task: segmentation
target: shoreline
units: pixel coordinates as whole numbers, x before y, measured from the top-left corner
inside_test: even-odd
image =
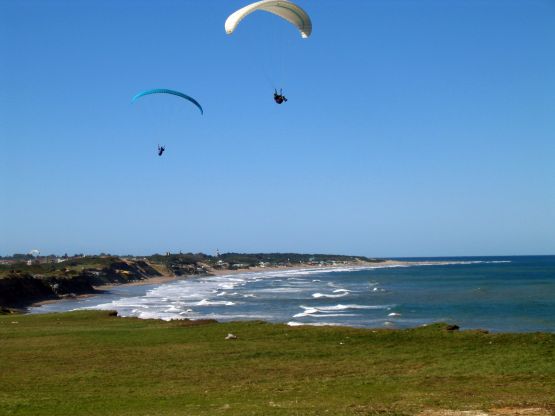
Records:
[[[200,275],[187,275],[181,276],[167,275],[163,275],[146,279],[123,283],[110,283],[102,285],[93,285],[95,292],[62,297],[58,299],[50,299],[34,302],[24,309],[27,313],[30,307],[39,307],[44,305],[67,301],[83,299],[89,298],[101,295],[117,287],[125,287],[163,284],[175,281],[189,279]]]
[[[214,276],[221,276],[248,273],[274,272],[281,271],[314,270],[328,270],[341,269],[348,267],[373,268],[405,266],[414,266],[426,264],[435,264],[440,265],[446,262],[418,262],[387,260],[380,262],[351,262],[328,266],[324,266],[303,264],[299,264],[288,266],[261,267],[257,266],[244,269],[212,269],[206,274],[199,274],[183,275],[179,276],[166,274],[164,275],[136,281],[124,283],[111,283],[93,287],[98,290],[108,290],[115,287],[124,286],[140,286],[154,284],[163,284],[181,280],[188,280],[198,278]]]
[[[327,270],[342,269],[346,267],[373,268],[419,265],[418,264],[422,262],[414,262],[390,260],[385,260],[381,262],[349,262],[344,264],[328,266],[301,264],[289,266],[259,267],[251,267],[247,269],[237,269],[233,270],[225,269],[212,269],[206,274],[198,275],[194,274],[181,276],[165,274],[164,275],[125,283],[111,283],[93,286],[96,292],[63,297],[58,299],[50,299],[34,302],[24,309],[27,314],[30,307],[39,307],[44,305],[73,300],[89,298],[100,295],[117,287],[127,287],[151,285],[161,285],[181,280],[189,280],[199,278],[214,276],[221,276],[248,273],[274,272],[281,271],[321,270]]]
[[[454,262],[448,261],[408,261],[392,260],[388,259],[380,262],[369,262],[361,261],[325,266],[320,265],[298,264],[286,266],[261,267],[257,266],[246,269],[237,269],[233,270],[225,269],[210,269],[208,274],[199,274],[183,275],[179,276],[166,274],[146,279],[123,283],[111,283],[93,286],[95,292],[63,297],[58,299],[49,299],[35,302],[24,308],[24,313],[28,313],[28,309],[32,307],[39,307],[44,305],[73,300],[89,298],[97,296],[109,291],[117,287],[127,287],[153,285],[161,285],[178,281],[214,276],[221,276],[243,274],[286,271],[291,272],[306,270],[320,270],[324,271],[333,270],[340,270],[346,268],[358,268],[362,269],[381,268],[405,267],[429,265],[440,265],[451,264]]]
[[[98,304],[103,309],[119,310],[120,316],[150,319],[170,320],[211,318],[220,321],[257,319],[285,324],[318,326],[325,325],[372,328],[411,328],[438,322],[446,322],[467,329],[477,329],[502,333],[553,332],[553,320],[541,310],[536,311],[545,318],[531,319],[508,308],[507,313],[495,313],[487,319],[480,315],[459,316],[456,308],[447,314],[443,310],[451,310],[450,302],[429,296],[428,289],[444,291],[443,277],[454,276],[459,282],[461,276],[478,277],[462,284],[465,294],[460,305],[473,304],[476,297],[497,296],[492,292],[484,294],[481,273],[494,277],[503,275],[504,271],[521,270],[522,265],[495,265],[500,261],[484,259],[480,261],[411,261],[356,262],[332,265],[296,265],[288,267],[254,267],[249,269],[212,271],[210,275],[161,276],[132,283],[103,286],[105,290],[80,296],[69,295],[62,299],[36,303],[23,313],[54,313],[83,308],[95,308]],[[415,286],[395,286],[399,279],[405,280]],[[427,307],[430,298],[432,306],[439,299],[441,310]],[[414,297],[405,296],[407,290],[417,289]],[[412,302],[422,306],[415,309],[407,306]],[[359,309],[378,309],[378,311],[360,311]],[[475,269],[474,263],[486,263]],[[345,298],[349,292],[354,292],[352,296]],[[422,281],[426,285],[418,289]]]

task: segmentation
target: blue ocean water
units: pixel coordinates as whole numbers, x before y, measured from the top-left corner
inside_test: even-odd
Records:
[[[187,279],[156,286],[118,287],[108,293],[85,299],[59,302],[30,309],[31,314],[85,308],[118,310],[120,315],[162,319],[213,318],[222,321],[253,319],[287,323],[291,325],[342,325],[360,327],[401,328],[414,327],[435,322],[446,322],[459,325],[463,329],[480,328],[498,332],[527,332],[538,331],[555,332],[555,256],[518,256],[512,257],[424,258],[399,259],[420,263],[412,266],[363,268],[349,267],[334,270],[312,269],[273,271]]]

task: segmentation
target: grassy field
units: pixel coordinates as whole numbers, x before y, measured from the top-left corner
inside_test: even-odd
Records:
[[[411,415],[436,409],[485,410],[507,408],[542,408],[533,414],[552,414],[555,409],[555,334],[490,334],[446,331],[441,324],[410,330],[368,330],[332,327],[293,327],[256,322],[198,324],[117,318],[104,312],[87,311],[62,314],[0,316],[0,415],[364,415]],[[224,340],[228,333],[237,334],[238,340]]]

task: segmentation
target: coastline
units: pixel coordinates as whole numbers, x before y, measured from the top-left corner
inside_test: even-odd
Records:
[[[123,283],[112,283],[100,285],[94,285],[93,288],[95,292],[62,297],[58,299],[49,299],[35,302],[29,305],[27,308],[32,307],[39,307],[44,305],[73,300],[91,298],[107,292],[116,287],[125,287],[163,284],[175,281],[189,279],[200,276],[198,275],[188,275],[182,276],[168,275],[157,276],[141,280]]]
[[[258,266],[245,269],[210,269],[208,274],[172,275],[166,274],[136,281],[121,283],[110,283],[93,287],[98,290],[108,290],[115,287],[124,286],[138,286],[156,284],[163,284],[181,280],[187,280],[211,276],[220,276],[250,273],[287,271],[293,272],[299,270],[333,270],[348,267],[373,268],[405,266],[415,266],[425,264],[442,264],[446,262],[416,262],[389,260],[385,260],[381,262],[349,262],[342,264],[328,266],[324,266],[304,264],[298,264],[287,266],[260,267]]]
[[[78,292],[70,293],[60,300],[38,307],[31,307],[28,312],[41,314],[85,308],[115,309],[123,317],[170,320],[211,318],[222,322],[256,319],[293,325],[332,326],[407,328],[438,322],[446,322],[466,329],[477,328],[495,332],[554,332],[555,320],[543,305],[552,305],[555,287],[553,277],[554,257],[538,263],[538,259],[500,259],[496,258],[448,259],[403,259],[378,262],[353,262],[333,265],[298,264],[288,267],[255,267],[236,270],[209,270],[211,274],[168,276],[173,270],[155,279],[144,278],[130,284],[104,286],[105,291],[89,291],[87,296],[77,297]],[[525,313],[518,312],[522,294],[538,301]],[[509,287],[505,284],[507,275],[529,276],[515,278]],[[483,306],[475,311],[474,307],[479,300]]]
[[[230,275],[285,271],[292,272],[306,270],[340,270],[346,268],[357,268],[361,269],[384,268],[439,265],[452,264],[452,261],[405,261],[388,259],[379,262],[357,261],[349,262],[333,265],[312,265],[303,263],[285,266],[255,267],[236,269],[219,269],[209,268],[207,274],[194,274],[182,275],[164,274],[134,281],[120,283],[116,282],[99,285],[93,285],[94,292],[69,295],[56,299],[46,299],[33,302],[23,309],[24,314],[31,307],[35,307],[67,301],[89,298],[101,295],[117,287],[127,287],[153,285],[162,285],[182,280],[189,280],[213,276],[225,276]]]
[[[364,257],[316,254],[312,255],[294,254],[247,254],[227,253],[219,260],[201,253],[169,254],[163,255],[154,255],[150,257],[86,256],[64,259],[58,262],[46,259],[38,260],[32,264],[5,265],[0,271],[0,313],[20,312],[32,307],[75,299],[94,297],[120,286],[155,286],[205,276],[229,276],[239,274],[266,273],[293,273],[304,270],[327,271],[346,269],[354,270],[368,268],[406,267],[426,264],[430,265],[446,263],[442,261],[435,261],[424,263],[418,260],[377,259]]]
[[[210,269],[208,274],[175,275],[165,274],[140,280],[122,283],[111,283],[93,286],[95,292],[75,295],[57,299],[50,299],[34,302],[27,307],[39,307],[45,305],[72,300],[90,298],[100,295],[117,287],[126,287],[152,285],[161,285],[178,281],[213,276],[222,276],[249,273],[275,272],[284,271],[294,272],[304,270],[339,270],[346,267],[353,268],[362,268],[403,267],[414,266],[424,264],[423,262],[416,262],[389,260],[385,260],[380,262],[366,262],[362,261],[326,266],[303,264],[299,264],[288,266],[258,267],[251,267],[247,269]],[[443,262],[437,262],[438,265]]]

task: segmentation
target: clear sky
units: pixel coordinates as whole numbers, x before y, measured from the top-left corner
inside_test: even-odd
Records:
[[[272,15],[260,11],[246,18],[231,37],[224,34],[224,21],[230,13],[249,2],[238,0],[115,1],[111,0],[24,1],[0,0],[0,255],[39,249],[43,254],[90,253],[148,254],[167,251],[316,252],[384,256],[555,254],[555,2],[551,0],[298,0],[298,4],[311,15],[314,29],[310,39],[302,39],[294,27]],[[203,117],[193,105],[172,96],[147,96],[131,105],[133,95],[150,88],[174,88],[197,98],[206,110]],[[273,87],[283,87],[290,101],[278,107],[272,100]],[[156,155],[156,145],[165,144],[168,150],[161,158]]]

